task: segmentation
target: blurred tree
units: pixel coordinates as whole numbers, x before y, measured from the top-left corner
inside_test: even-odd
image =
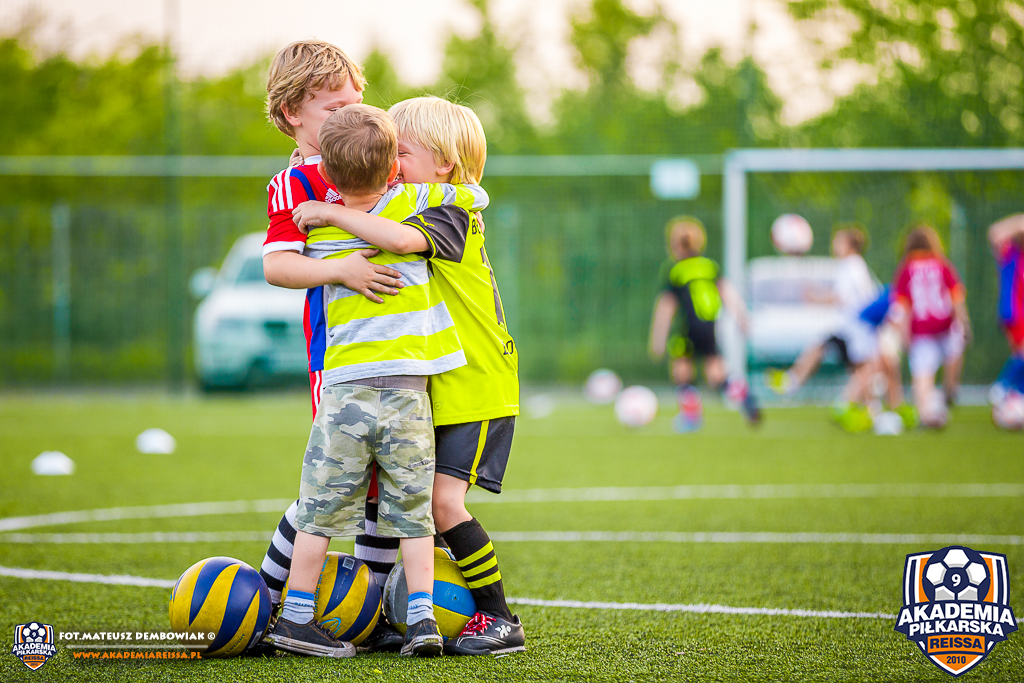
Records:
[[[480,15],[482,23],[480,31],[476,36],[467,39],[453,34],[446,46],[442,72],[438,80],[429,90],[434,94],[470,106],[478,115],[487,133],[489,154],[517,154],[537,152],[537,136],[535,128],[527,113],[524,90],[517,79],[514,48],[505,45],[496,34],[488,8],[488,0],[470,0]]]
[[[1016,0],[894,0],[883,3],[867,0],[797,0],[789,3],[790,11],[814,33],[824,21],[850,27],[849,43],[834,54],[827,55],[822,65],[827,68],[842,60],[853,60],[871,68],[874,78],[837,102],[835,110],[806,128],[813,143],[842,146],[1000,146],[1022,144],[1024,135],[1024,3]]]

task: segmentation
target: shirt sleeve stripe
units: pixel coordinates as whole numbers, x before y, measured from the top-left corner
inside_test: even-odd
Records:
[[[264,245],[263,250],[263,256],[279,251],[295,251],[301,253],[305,246],[305,242],[271,242]]]

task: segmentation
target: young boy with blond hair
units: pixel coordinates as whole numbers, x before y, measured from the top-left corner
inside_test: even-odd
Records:
[[[378,250],[362,249],[333,254],[329,239],[319,246],[319,253],[306,249],[306,235],[297,230],[290,213],[299,202],[315,199],[331,202],[343,201],[337,187],[320,173],[320,126],[333,111],[361,100],[364,81],[358,67],[333,45],[317,41],[300,41],[283,48],[274,59],[268,83],[268,115],[278,128],[295,140],[304,163],[280,172],[269,184],[268,214],[270,221],[264,252],[264,270],[269,282],[282,286],[307,289],[305,321],[313,411],[315,416],[323,390],[325,361],[329,361],[327,314],[330,289],[324,286],[340,282],[350,294],[358,293],[376,303],[384,302],[377,294],[395,295],[403,285],[401,271],[381,263],[381,257],[368,261]],[[297,503],[290,506],[269,547],[260,571],[277,603],[289,573],[294,547]],[[421,207],[455,201],[472,210],[486,207],[486,194],[479,188],[428,188],[420,185],[395,196],[397,216],[410,215]],[[367,519],[365,533],[357,538],[356,556],[382,554],[393,563],[398,550],[398,540],[375,535],[377,504],[372,504],[372,523]],[[361,647],[380,650],[399,649],[405,640],[382,620]],[[377,497],[375,467],[371,473],[371,495]],[[371,513],[371,504],[367,501],[367,515]],[[373,545],[386,545],[382,550]]]
[[[362,524],[362,511],[372,472],[377,473],[380,502],[376,531],[382,535],[400,538],[409,592],[407,630],[401,654],[440,655],[442,642],[433,614],[433,522],[429,503],[434,471],[434,445],[427,377],[460,367],[466,363],[456,329],[423,256],[386,254],[380,255],[409,281],[401,296],[376,305],[339,284],[324,287],[327,333],[322,394],[304,458],[289,588],[281,616],[265,639],[282,650],[326,656],[346,656],[355,652],[351,645],[337,642],[313,621],[314,594],[331,536],[356,535]],[[317,172],[336,187],[347,207],[400,218],[409,215],[421,202],[426,206],[430,188],[400,185],[387,189],[399,172],[397,136],[393,122],[384,110],[353,103],[331,114],[321,125],[318,140],[322,155]],[[307,251],[324,260],[336,259],[368,245],[337,228],[327,228],[308,239]]]
[[[498,494],[509,457],[515,421],[519,411],[518,352],[508,332],[495,278],[486,254],[483,227],[476,216],[459,207],[447,206],[426,210],[399,223],[335,205],[307,201],[294,210],[297,226],[338,225],[379,247],[395,253],[418,253],[428,256],[465,350],[467,365],[430,378],[436,446],[436,461],[432,508],[439,535],[450,548],[468,584],[478,609],[461,634],[445,643],[445,653],[465,655],[500,654],[525,650],[525,634],[521,623],[508,607],[493,546],[484,528],[465,508],[466,493],[472,484]],[[436,97],[418,97],[398,103],[389,110],[398,129],[401,178],[407,182],[479,184],[486,160],[486,139],[480,121],[471,109]]]

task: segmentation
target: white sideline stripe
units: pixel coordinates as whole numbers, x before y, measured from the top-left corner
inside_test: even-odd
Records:
[[[108,521],[128,519],[168,518],[198,516],[284,511],[295,499],[273,499],[268,500],[192,503],[149,506],[124,507],[64,512],[33,516],[4,518],[0,520],[0,531],[11,531],[20,529],[95,521]]]
[[[792,499],[815,498],[907,498],[930,497],[969,498],[1024,497],[1024,484],[1002,483],[998,484],[860,484],[776,485],[707,485],[660,487],[610,487],[507,490],[499,496],[471,490],[466,501],[475,504],[499,503],[670,500],[703,499]],[[113,508],[63,512],[32,516],[0,518],[0,532],[85,522],[271,512],[284,511],[295,499],[268,499],[263,500],[195,503]]]
[[[83,583],[97,583],[111,585],[123,585],[145,587],[173,588],[175,581],[156,579],[126,575],[105,575],[36,570],[6,567],[0,566],[0,576],[25,579],[50,580]]]
[[[877,533],[745,532],[596,532],[489,532],[493,541],[508,542],[636,542],[754,544],[761,543],[786,544],[911,544],[926,545],[930,544],[961,545],[1024,545],[1024,536],[953,534],[883,534]],[[6,537],[0,536],[0,542]]]
[[[702,613],[804,617],[823,618],[853,618],[896,619],[896,614],[864,612],[822,611],[794,609],[758,608],[734,607],[711,604],[688,604],[588,602],[565,600],[539,600],[527,598],[507,598],[507,603],[546,607],[643,611]]]
[[[492,540],[502,542],[626,542],[752,544],[868,544],[961,545],[978,546],[1001,545],[1024,546],[1024,536],[1005,535],[945,534],[822,533],[808,532],[676,532],[540,531],[536,532],[493,532],[489,534]],[[169,532],[133,533],[0,534],[0,543],[23,544],[139,544],[151,543],[268,542],[270,534],[264,531],[239,531],[235,532]]]
[[[560,600],[543,600],[527,598],[507,598],[508,603],[532,606],[640,611],[706,613],[746,615],[783,616],[825,618],[864,618],[895,619],[897,615],[881,613],[805,610],[793,609],[749,608],[707,604],[686,604],[591,602]],[[147,587],[173,588],[175,581],[122,575],[100,575],[21,569],[0,566],[0,576],[26,579],[66,581],[84,583],[98,583],[110,585],[123,585]]]
[[[236,542],[255,542],[266,543],[271,540],[272,533],[268,531],[241,531],[237,532],[163,532],[141,533],[80,533],[58,534],[0,534],[0,543],[25,544],[47,543],[56,544],[126,544],[171,543]]]
[[[476,504],[493,503],[612,501],[711,499],[791,499],[814,498],[887,498],[949,497],[955,498],[1024,497],[1024,484],[999,483],[995,484],[872,484],[690,485],[667,487],[613,487],[512,490],[504,492],[498,496],[473,490],[467,497],[467,501]]]

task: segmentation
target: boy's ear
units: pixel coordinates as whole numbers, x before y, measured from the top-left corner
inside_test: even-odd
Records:
[[[331,179],[326,170],[325,164],[321,158],[317,165],[317,170],[321,177],[329,183],[335,185],[336,183]]]
[[[445,176],[449,174],[453,171],[455,165],[455,161],[445,161],[444,164],[437,167],[436,171],[438,176]]]
[[[400,164],[397,158],[393,162],[392,166],[390,170],[387,183],[389,185],[393,183],[397,177],[400,171]]]
[[[301,119],[292,112],[285,103],[281,103],[280,109],[285,119],[291,126],[296,127],[301,125]]]

